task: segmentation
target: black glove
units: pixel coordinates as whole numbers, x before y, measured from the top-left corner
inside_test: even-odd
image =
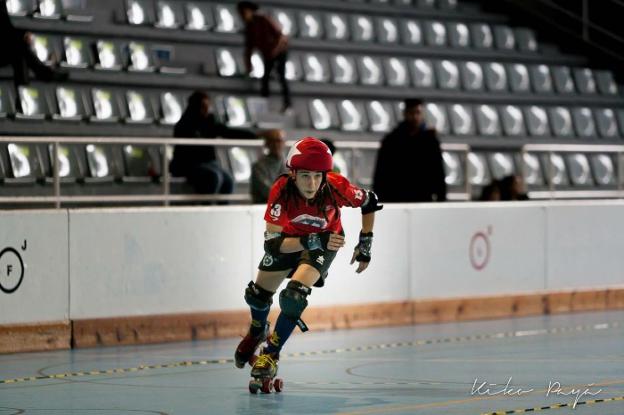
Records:
[[[322,233],[314,233],[306,235],[300,237],[300,242],[305,250],[319,250],[324,251],[327,246],[331,232],[324,232]]]
[[[355,261],[362,262],[371,262],[371,252],[373,237],[373,232],[364,233],[360,232],[359,241],[354,250],[354,257]]]

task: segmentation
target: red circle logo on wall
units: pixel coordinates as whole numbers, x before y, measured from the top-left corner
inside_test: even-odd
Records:
[[[491,248],[489,239],[488,235],[483,232],[479,231],[473,235],[470,242],[469,255],[472,266],[475,270],[480,271],[486,267],[489,261],[491,252]]]

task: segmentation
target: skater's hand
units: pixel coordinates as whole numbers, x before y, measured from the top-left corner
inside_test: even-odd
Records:
[[[327,249],[332,251],[336,251],[343,247],[345,244],[345,240],[344,236],[339,234],[333,233],[331,233],[328,240],[327,245]]]
[[[360,273],[364,271],[368,266],[371,260],[372,234],[371,232],[367,234],[360,233],[359,242],[356,246],[351,260],[350,264],[354,264],[356,260],[359,264],[356,273]]]

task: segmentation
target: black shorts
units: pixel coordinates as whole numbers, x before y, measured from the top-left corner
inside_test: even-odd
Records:
[[[320,277],[313,286],[318,287],[323,287],[327,277],[329,268],[338,251],[324,250],[314,250],[312,251],[304,250],[299,252],[281,254],[277,257],[265,253],[258,267],[262,271],[271,271],[269,272],[291,270],[287,277],[290,279],[300,264],[307,264],[319,271]]]

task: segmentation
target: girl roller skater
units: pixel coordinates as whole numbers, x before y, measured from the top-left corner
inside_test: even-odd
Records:
[[[264,246],[265,254],[260,264],[256,280],[249,283],[244,297],[251,310],[251,323],[249,331],[237,347],[235,354],[235,363],[238,368],[243,368],[247,362],[253,365],[251,373],[252,378],[263,380],[265,384],[258,383],[255,389],[250,381],[250,391],[255,392],[259,387],[264,392],[271,392],[270,381],[275,377],[278,367],[279,353],[297,325],[303,332],[308,329],[300,318],[308,303],[307,298],[314,287],[322,287],[328,274],[328,270],[338,250],[345,245],[344,234],[340,219],[340,208],[345,206],[362,208],[362,229],[350,263],[358,262],[357,274],[364,271],[370,262],[375,212],[382,209],[374,192],[355,187],[345,178],[339,174],[331,172],[333,161],[329,148],[316,138],[307,137],[295,142],[287,157],[287,166],[291,172],[278,178],[271,189],[265,215],[266,226]],[[280,312],[273,333],[269,335],[269,323],[267,319],[274,295],[285,278],[291,279],[279,295]],[[254,362],[250,362],[260,345],[267,341]]]

